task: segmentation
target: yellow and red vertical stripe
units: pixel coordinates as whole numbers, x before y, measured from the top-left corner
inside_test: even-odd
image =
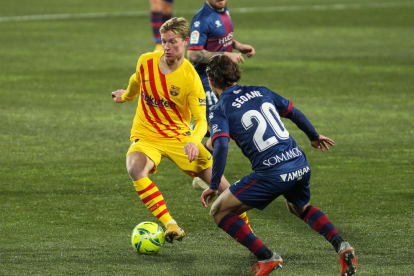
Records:
[[[168,94],[167,84],[165,75],[161,73],[158,66],[154,67],[154,59],[150,59],[146,61],[146,67],[141,63],[140,70],[142,83],[141,100],[142,109],[144,114],[145,120],[154,127],[158,133],[165,137],[175,137],[181,134],[177,130],[181,129],[181,127],[177,125],[177,121],[171,117],[173,115],[177,117],[182,124],[186,125],[184,122],[180,113],[174,104],[170,106],[172,115],[170,115],[167,109],[161,103],[164,101],[172,103],[172,102]],[[157,104],[157,108],[150,104],[146,104],[145,100],[145,96],[153,98]],[[149,76],[147,81],[144,76]]]

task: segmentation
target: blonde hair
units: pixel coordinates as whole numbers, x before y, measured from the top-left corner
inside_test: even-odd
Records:
[[[191,31],[191,27],[188,21],[182,17],[176,18],[178,17],[175,17],[170,19],[163,24],[160,29],[160,34],[163,34],[169,31],[173,32],[177,35],[184,40],[188,37],[190,36]]]

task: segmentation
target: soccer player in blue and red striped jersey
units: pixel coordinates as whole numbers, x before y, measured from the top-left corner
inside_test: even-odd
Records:
[[[212,179],[210,183],[210,187],[203,192],[201,200],[205,207],[217,194],[218,186],[226,164],[229,139],[232,138],[250,161],[254,172],[246,176],[232,185],[220,195],[211,208],[210,215],[217,225],[237,241],[245,246],[260,260],[253,269],[258,266],[255,276],[267,275],[272,271],[281,266],[282,259],[278,254],[271,251],[250,229],[237,215],[254,208],[261,210],[282,194],[286,199],[288,210],[301,219],[330,242],[340,257],[341,275],[354,275],[357,267],[354,249],[348,243],[343,240],[335,227],[321,210],[309,204],[310,198],[310,182],[311,170],[304,152],[300,149],[283,124],[281,117],[288,118],[298,126],[309,138],[313,147],[323,151],[334,145],[334,140],[317,133],[313,126],[302,112],[294,107],[291,102],[265,87],[257,86],[238,86],[237,81],[242,77],[238,65],[225,55],[216,55],[211,58],[207,65],[207,73],[212,90],[219,99],[209,115],[212,132],[212,141],[214,146]]]
[[[189,61],[192,62],[202,81],[204,90],[206,95],[206,114],[210,114],[210,109],[218,100],[210,88],[205,70],[208,59],[212,56],[221,53],[229,56],[235,63],[245,62],[241,52],[250,58],[256,53],[252,46],[234,40],[234,32],[233,25],[227,5],[227,0],[207,0],[202,8],[196,14],[193,18],[191,24],[191,35],[187,53]],[[192,186],[198,186],[206,189],[207,185],[195,178]],[[205,146],[211,153],[213,149],[211,143],[211,137],[205,142]],[[240,53],[233,53],[233,49],[237,49]]]
[[[155,47],[154,52],[162,52],[163,48],[161,42],[161,37],[159,29],[165,22],[172,18],[172,14],[173,0],[149,0],[150,4],[150,23],[155,43]]]

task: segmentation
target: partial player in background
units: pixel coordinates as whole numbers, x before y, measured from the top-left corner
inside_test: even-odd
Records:
[[[240,243],[245,246],[258,258],[258,262],[251,271],[257,266],[256,276],[268,275],[272,271],[281,266],[282,258],[276,253],[271,251],[246,225],[243,220],[239,219],[238,214],[256,208],[261,210],[282,194],[286,200],[287,207],[290,212],[301,219],[330,242],[339,255],[339,262],[341,266],[341,275],[346,276],[355,274],[357,267],[354,249],[346,242],[342,238],[334,226],[321,210],[309,204],[310,198],[310,182],[311,170],[304,152],[299,147],[288,132],[280,118],[284,117],[289,119],[297,125],[310,139],[312,147],[319,149],[323,152],[324,148],[329,150],[328,144],[334,146],[334,140],[317,133],[313,126],[301,111],[292,106],[292,102],[282,97],[265,87],[259,86],[240,86],[236,83],[242,77],[238,65],[225,55],[212,56],[207,65],[207,73],[212,90],[219,99],[217,103],[212,109],[210,116],[210,123],[212,127],[212,139],[214,147],[213,164],[213,175],[209,188],[204,191],[201,197],[202,204],[206,207],[217,194],[218,186],[226,165],[229,139],[234,139],[243,153],[250,161],[254,172],[246,176],[229,187],[213,204],[210,213],[212,218],[218,226]]]
[[[207,0],[204,5],[196,14],[193,18],[191,24],[191,35],[187,55],[190,62],[192,62],[202,81],[204,90],[206,94],[207,107],[206,111],[208,115],[212,106],[218,101],[209,86],[207,76],[205,71],[207,62],[210,57],[219,53],[223,53],[231,58],[235,62],[239,63],[244,61],[242,53],[251,58],[255,53],[254,47],[241,43],[233,39],[234,34],[233,26],[227,6],[227,0]],[[199,178],[195,178],[192,186],[204,189],[209,186]],[[211,137],[205,142],[205,147],[212,153],[213,149],[211,142]],[[241,53],[232,53],[233,49],[237,50]]]
[[[150,4],[150,10],[151,12],[150,17],[151,27],[153,34],[155,42],[155,47],[154,52],[162,52],[163,48],[161,42],[161,38],[159,29],[165,22],[172,18],[173,0],[149,0]]]
[[[190,62],[184,58],[185,49],[189,42],[190,24],[183,18],[172,18],[163,24],[160,29],[163,52],[142,54],[137,63],[136,71],[130,78],[127,90],[120,89],[111,93],[114,101],[120,103],[131,101],[138,97],[138,105],[130,136],[131,144],[127,154],[127,170],[142,201],[150,212],[166,226],[165,237],[166,241],[181,240],[186,234],[169,213],[163,196],[157,186],[149,179],[148,175],[155,173],[162,158],[166,157],[179,166],[181,170],[192,177],[197,176],[209,183],[212,176],[212,156],[204,147],[201,142],[207,130],[207,122],[205,114],[205,96],[199,76]],[[220,187],[220,192],[229,187],[228,182],[223,176]],[[195,123],[194,131],[190,127],[191,114]],[[247,215],[242,213],[241,217],[248,223]]]

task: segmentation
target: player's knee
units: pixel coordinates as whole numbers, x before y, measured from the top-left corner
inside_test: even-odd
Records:
[[[296,213],[293,209],[289,204],[287,204],[287,208],[289,212],[295,215],[296,215]]]
[[[300,214],[298,214],[296,208],[295,209],[293,205],[292,207],[292,204],[287,201],[286,202],[286,206],[289,212],[297,217],[301,218],[300,217]]]
[[[127,166],[127,170],[129,174],[133,181],[135,181],[147,176],[139,167],[136,163],[137,162],[131,161],[133,162],[128,162]]]
[[[218,224],[220,220],[219,215],[219,209],[216,204],[213,204],[210,211],[210,216],[213,221],[217,224]]]

